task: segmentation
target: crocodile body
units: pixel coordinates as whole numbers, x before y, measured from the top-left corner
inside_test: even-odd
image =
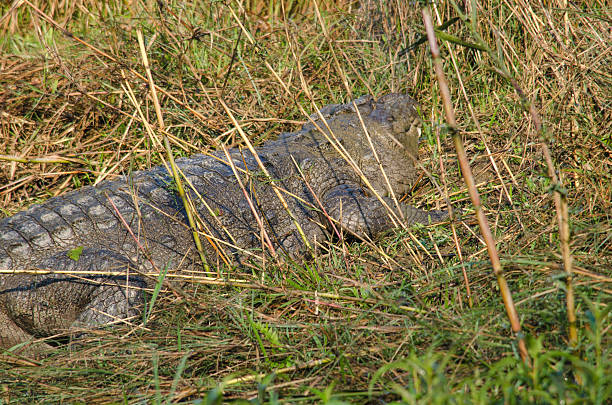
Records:
[[[373,237],[397,224],[398,217],[406,224],[431,221],[438,213],[428,213],[401,203],[397,206],[388,189],[389,184],[398,198],[414,183],[419,121],[414,100],[404,94],[389,94],[376,101],[367,96],[355,101],[360,113],[355,112],[353,103],[326,106],[297,132],[286,133],[256,149],[256,154],[266,170],[262,169],[248,149],[233,149],[179,159],[175,162],[184,176],[187,193],[196,209],[199,229],[206,259],[212,265],[257,262],[263,254],[299,258],[308,254],[308,247],[325,240],[331,229],[360,237]],[[151,285],[151,279],[141,275],[164,269],[184,275],[202,267],[181,199],[177,196],[172,178],[164,167],[156,167],[63,194],[0,221],[0,270],[50,269],[57,272],[48,274],[0,273],[0,348],[7,348],[33,338],[49,336],[79,326],[94,326],[135,315],[143,302],[142,287]],[[381,198],[368,191],[362,179],[323,133],[331,131]],[[392,219],[385,205],[396,209],[396,218]],[[364,135],[363,125],[368,128],[369,138]],[[381,165],[389,181],[382,175]]]

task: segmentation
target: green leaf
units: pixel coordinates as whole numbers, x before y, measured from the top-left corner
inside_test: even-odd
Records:
[[[470,42],[464,41],[457,37],[451,34],[438,30],[434,30],[437,38],[459,45],[466,47],[483,51],[487,51],[487,48],[479,44]]]
[[[152,294],[151,301],[150,300],[148,311],[145,311],[143,322],[143,324],[146,324],[149,318],[152,313],[155,302],[163,284],[168,268],[170,263],[167,263],[160,273]]]
[[[83,250],[83,246],[79,246],[75,248],[68,251],[67,255],[68,257],[76,262],[78,261],[81,255]]]

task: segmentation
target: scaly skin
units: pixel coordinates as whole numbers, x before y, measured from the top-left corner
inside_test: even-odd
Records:
[[[35,337],[45,337],[80,326],[94,326],[135,315],[143,302],[142,287],[151,285],[151,279],[140,275],[168,266],[171,272],[181,272],[199,266],[199,260],[181,201],[173,190],[173,181],[164,168],[157,167],[58,196],[11,217],[0,220],[0,270],[42,269],[61,270],[62,274],[0,274],[0,348],[7,348]],[[363,184],[361,180],[314,125],[308,122],[300,131],[284,134],[256,150],[271,177],[267,179],[249,150],[231,149],[229,153],[271,242],[277,252],[294,258],[305,257],[307,249],[298,229],[271,187],[280,189],[289,208],[310,244],[323,241],[331,227],[325,212],[347,233],[361,237],[373,237],[394,226],[386,208]],[[194,188],[188,192],[203,226],[201,231],[216,240],[216,249],[202,236],[209,263],[220,263],[219,250],[233,265],[256,259],[262,252],[261,230],[223,151],[208,156],[200,155],[177,160],[177,165]],[[406,192],[414,181],[414,159],[417,153],[418,119],[414,100],[403,94],[389,94],[375,102],[369,95],[355,101],[396,197]],[[352,103],[330,106],[321,109],[326,123],[313,116],[319,128],[332,132],[390,207],[395,208],[380,170]],[[442,218],[439,212],[428,213],[401,203],[405,224],[424,223]],[[67,257],[70,250],[84,248],[77,261]],[[141,250],[116,212],[121,215],[141,245]],[[112,271],[122,275],[106,276],[90,272]]]

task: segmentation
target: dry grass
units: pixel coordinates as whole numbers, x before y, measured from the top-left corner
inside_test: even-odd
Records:
[[[25,2],[9,14],[9,2],[0,2],[0,71],[0,206],[6,216],[56,194],[159,163],[163,148],[149,139],[144,125],[158,122],[145,77],[136,32],[142,29],[166,131],[175,155],[199,153],[221,144],[230,147],[244,144],[219,100],[219,93],[254,146],[306,120],[300,110],[313,111],[308,93],[319,106],[370,92],[409,91],[422,104],[425,127],[421,153],[424,175],[408,198],[417,205],[444,208],[446,198],[464,211],[463,221],[448,227],[394,231],[373,246],[342,245],[308,264],[237,270],[229,276],[245,282],[212,287],[204,280],[185,295],[169,292],[161,296],[146,327],[128,325],[97,331],[45,358],[36,360],[7,355],[0,356],[0,401],[74,402],[173,401],[200,399],[224,380],[225,398],[272,398],[258,390],[283,396],[287,402],[325,400],[328,390],[344,401],[366,402],[369,385],[379,400],[410,399],[402,387],[423,403],[456,401],[488,403],[491,397],[550,403],[564,396],[567,402],[605,402],[610,394],[609,312],[612,277],[612,96],[611,18],[603,2],[595,0],[581,6],[559,0],[544,9],[525,0],[480,1],[470,21],[459,21],[444,31],[466,42],[488,44],[492,54],[444,41],[441,47],[444,69],[468,158],[513,296],[534,368],[522,368],[480,234],[446,126],[428,48],[424,45],[398,56],[425,33],[419,8],[407,2],[374,2],[321,2],[318,16],[312,2],[295,2],[284,11],[274,2],[187,2],[59,0]],[[544,134],[569,208],[578,334],[576,349],[569,348],[564,275],[555,204],[540,139]],[[544,130],[539,134],[524,102],[505,78],[513,77],[541,118]],[[432,13],[436,25],[458,15],[450,3],[441,3]],[[142,107],[144,120],[127,96],[131,90]],[[472,290],[469,301],[462,269]]]

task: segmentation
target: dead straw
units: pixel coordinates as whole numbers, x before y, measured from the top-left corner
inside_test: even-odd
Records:
[[[188,200],[183,185],[182,180],[174,160],[173,153],[168,138],[164,133],[165,127],[163,117],[156,90],[156,87],[153,81],[147,55],[141,30],[139,29],[137,33],[138,42],[140,47],[142,61],[146,72],[153,102],[158,120],[159,127],[161,131],[165,149],[171,168],[171,173],[174,179],[178,193],[186,212],[189,224],[198,253],[205,271],[209,272],[210,270],[198,232],[193,213],[194,209]]]
[[[520,85],[510,72],[501,58],[503,54],[500,49],[496,52],[488,45],[475,29],[471,29],[472,33],[479,45],[484,49],[495,64],[494,71],[501,77],[510,83],[520,98],[522,107],[532,120],[541,145],[549,177],[552,181],[553,198],[555,203],[563,265],[565,272],[566,302],[566,308],[569,327],[568,328],[569,342],[571,347],[576,347],[578,340],[576,323],[575,302],[572,265],[573,261],[569,244],[570,236],[567,192],[557,174],[547,142],[548,137],[539,114],[533,103],[528,98]],[[461,12],[457,5],[453,3],[455,9],[463,20],[468,19]],[[565,29],[568,30],[567,12],[564,16]],[[472,4],[472,13],[476,13],[476,5]],[[531,5],[526,6],[532,12]]]
[[[448,84],[444,74],[431,17],[428,7],[423,7],[422,14],[430,47],[434,68],[439,86],[446,118],[454,143],[462,174],[475,210],[482,236],[486,244],[491,263],[500,289],[512,330],[517,339],[520,356],[525,363],[529,364],[530,360],[521,330],[521,326],[508,284],[505,278],[493,236],[483,209],[468,160],[464,148],[460,133],[458,129],[452,104]]]
[[[22,4],[26,4],[30,7],[40,16],[58,30],[68,37],[83,45],[97,54],[105,58],[122,66],[124,65],[115,57],[99,49],[88,42],[78,37],[71,32],[64,28],[52,18],[46,14],[28,0],[23,0]],[[179,105],[187,110],[203,122],[207,121],[205,117],[200,113],[174,95],[162,88],[154,84],[155,89]],[[146,77],[133,69],[126,67],[129,72],[144,82],[148,83],[149,82]],[[217,140],[213,138],[209,138],[208,140],[214,147],[218,144]]]

